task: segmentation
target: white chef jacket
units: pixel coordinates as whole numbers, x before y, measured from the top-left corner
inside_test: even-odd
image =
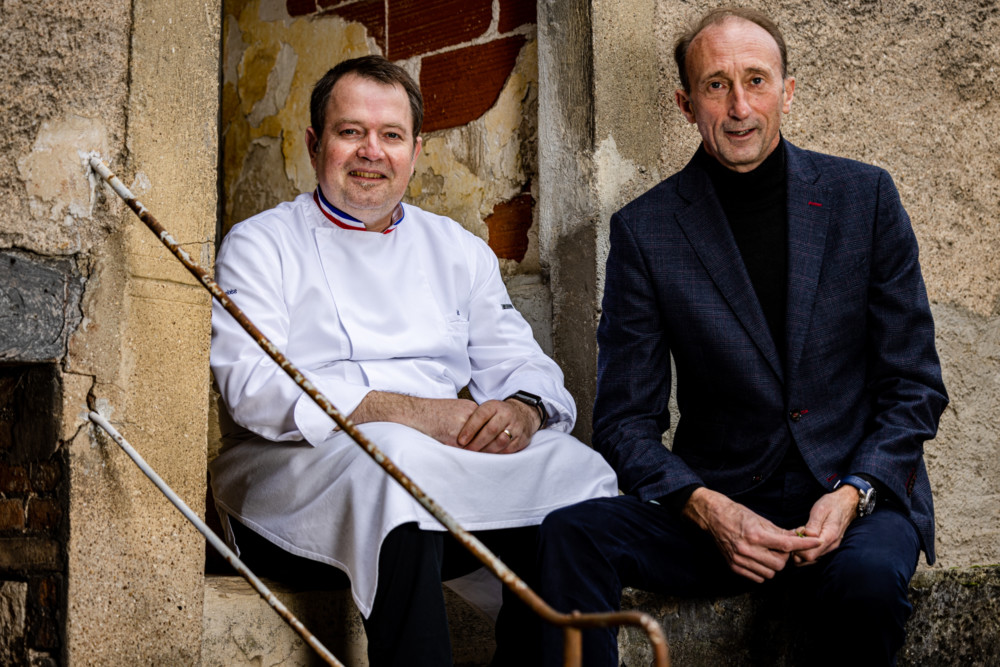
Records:
[[[452,220],[401,203],[393,226],[385,233],[365,232],[361,223],[331,208],[312,192],[237,224],[224,239],[216,263],[216,280],[248,317],[347,416],[372,389],[430,398],[453,398],[466,385],[476,402],[504,398],[521,389],[541,396],[551,417],[548,428],[538,431],[527,448],[512,455],[485,454],[447,446],[405,425],[382,422],[360,425],[360,429],[426,492],[469,531],[535,525],[550,511],[588,498],[617,495],[616,474],[598,454],[569,435],[576,411],[558,366],[541,351],[524,319],[510,303],[495,256],[486,244]],[[287,551],[336,566],[348,573],[357,607],[367,617],[374,599],[380,543],[393,528],[412,521],[427,531],[444,528],[323,413],[217,303],[213,306],[211,368],[237,430],[226,435],[223,451],[210,465],[215,500],[227,526],[230,515]]]

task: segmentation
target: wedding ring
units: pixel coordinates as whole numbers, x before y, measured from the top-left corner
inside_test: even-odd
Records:
[[[508,437],[511,441],[513,439],[513,435],[512,434],[508,429],[504,429],[503,431]]]

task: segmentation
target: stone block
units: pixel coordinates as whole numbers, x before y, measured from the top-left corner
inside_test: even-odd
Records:
[[[766,592],[719,598],[681,599],[630,589],[623,593],[622,608],[646,611],[661,623],[666,633],[672,664],[698,667],[724,665],[735,667],[765,665],[780,667],[808,664],[817,647],[809,645],[798,622],[804,612],[792,592],[775,588]],[[915,610],[908,623],[906,641],[898,656],[898,667],[938,664],[958,664],[972,666],[996,665],[1000,646],[1000,566],[918,571],[911,583],[910,598]],[[622,665],[649,665],[653,655],[644,635],[636,629],[626,628],[619,632],[620,660]]]
[[[4,581],[0,583],[0,665],[13,665],[20,664],[23,660],[25,648],[26,608],[28,584],[24,582]]]
[[[492,20],[492,2],[481,0],[424,0],[418,3],[407,0],[388,0],[388,17],[389,49],[387,57],[394,61],[434,52],[447,47],[469,42],[486,32]]]
[[[1,251],[0,256],[0,361],[13,361],[24,363],[56,360],[65,356],[68,336],[80,322],[81,314],[79,304],[84,286],[74,261],[61,258],[47,258],[23,252]]]
[[[202,666],[280,665],[287,667],[324,664],[319,658],[240,576],[210,576],[206,578],[202,653]],[[316,591],[297,591],[268,580],[266,585],[342,663],[350,667],[367,667],[367,644],[360,616],[348,590]],[[446,586],[444,592],[450,627],[455,667],[471,667],[489,664],[495,646],[492,623]]]
[[[423,58],[421,65],[420,83],[425,105],[424,131],[428,132],[464,125],[480,117],[494,105],[517,60],[520,50],[527,40],[521,34],[482,44],[467,47]]]

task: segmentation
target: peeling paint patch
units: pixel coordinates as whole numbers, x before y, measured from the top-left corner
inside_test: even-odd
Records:
[[[107,129],[100,121],[70,114],[57,121],[46,121],[41,124],[30,152],[17,158],[17,168],[29,196],[34,198],[31,208],[35,215],[41,214],[55,221],[64,220],[66,213],[76,218],[91,218],[92,194],[91,185],[81,165],[79,151],[96,151],[103,155],[108,153]]]

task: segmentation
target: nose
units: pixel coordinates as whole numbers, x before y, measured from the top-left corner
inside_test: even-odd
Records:
[[[359,157],[372,161],[378,160],[383,156],[383,152],[378,134],[374,132],[369,132],[359,147],[358,152]]]
[[[742,85],[737,84],[732,87],[730,97],[730,106],[729,113],[731,117],[738,120],[742,120],[746,118],[750,115],[751,111],[748,101],[746,92]]]

